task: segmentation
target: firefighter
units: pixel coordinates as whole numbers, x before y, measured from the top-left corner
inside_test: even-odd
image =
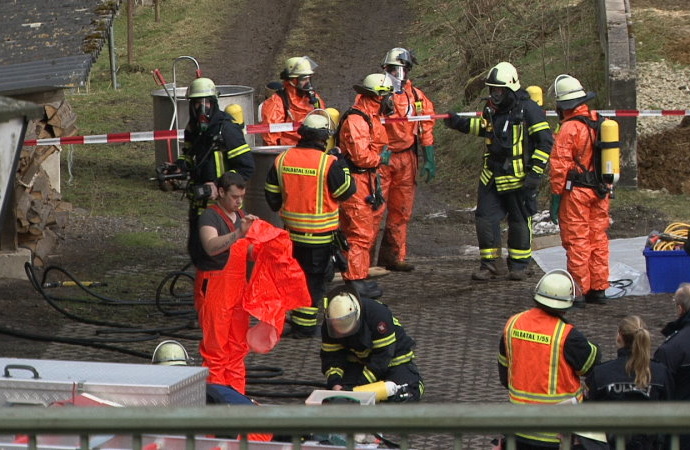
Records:
[[[384,183],[383,190],[386,201],[387,215],[379,251],[378,265],[394,271],[411,271],[415,267],[406,261],[407,251],[407,229],[413,211],[416,185],[416,175],[418,167],[418,153],[422,153],[423,161],[422,173],[427,183],[433,179],[436,173],[433,127],[431,122],[387,122],[385,126],[389,140],[389,149],[392,153],[388,164],[381,167]],[[394,85],[394,92],[393,96],[394,112],[391,117],[403,118],[416,115],[435,115],[433,104],[421,90],[415,87],[409,77],[410,70],[417,62],[412,52],[403,48],[393,48],[385,56],[382,67],[392,78]],[[379,215],[383,216],[382,208]]]
[[[415,341],[406,333],[398,320],[392,314],[388,307],[379,301],[359,296],[356,290],[346,286],[339,286],[330,291],[327,297],[325,307],[325,319],[322,325],[322,344],[320,353],[323,374],[327,377],[327,388],[335,390],[352,390],[360,386],[382,381],[389,381],[405,390],[405,395],[398,398],[402,400],[419,401],[424,391],[424,384],[414,360],[415,356],[414,351]]]
[[[498,367],[500,383],[509,391],[510,402],[517,404],[554,404],[577,403],[582,402],[584,390],[580,377],[588,374],[600,358],[598,347],[587,340],[585,336],[563,318],[565,311],[572,307],[577,291],[577,285],[567,271],[556,269],[545,274],[537,284],[533,298],[535,307],[512,316],[505,325],[499,346]],[[559,448],[560,442],[558,433],[542,432],[516,433],[517,449],[522,450],[532,449]]]
[[[509,280],[524,280],[529,274],[527,270],[531,259],[532,215],[537,212],[537,196],[541,180],[547,165],[553,142],[553,137],[542,108],[530,98],[528,93],[521,87],[515,67],[507,62],[501,62],[489,70],[485,83],[491,93],[481,117],[462,117],[452,112],[444,121],[447,126],[461,132],[484,137],[486,143],[479,183],[475,216],[477,237],[480,250],[480,268],[471,275],[474,280],[488,280],[496,278],[502,272],[497,263],[501,256],[501,222],[507,215],[508,225],[508,256]]]
[[[382,164],[386,164],[392,153],[387,149],[388,139],[381,118],[393,112],[392,98],[393,84],[390,77],[382,73],[375,73],[365,77],[362,84],[353,86],[357,94],[352,108],[341,115],[337,139],[337,143],[357,185],[357,193],[341,204],[340,217],[342,228],[350,247],[347,252],[348,268],[342,277],[363,296],[375,298],[382,296],[381,288],[373,281],[366,281],[370,265],[370,252],[375,243],[378,230],[375,226],[375,210],[383,207],[384,201],[378,168]]]
[[[187,350],[178,341],[172,340],[165,340],[158,344],[153,353],[152,358],[152,364],[156,365],[179,366],[177,365],[184,366],[190,365],[193,361],[189,356]]]
[[[326,105],[319,94],[315,90],[311,82],[317,64],[307,56],[292,57],[287,60],[284,69],[281,73],[282,85],[267,99],[260,106],[261,123],[267,124],[278,123],[302,122],[308,113],[316,109],[325,109]],[[297,131],[285,131],[287,132],[261,134],[266,145],[278,145],[293,146],[297,144],[301,137]]]
[[[326,283],[332,276],[334,271],[332,258],[335,232],[339,229],[338,204],[355,194],[356,187],[345,162],[325,152],[327,140],[335,131],[335,125],[325,110],[313,110],[305,119],[298,131],[301,138],[296,147],[287,150],[279,155],[268,172],[265,185],[265,196],[269,205],[274,211],[278,210],[294,244],[293,255],[305,272],[311,297],[311,306],[291,311],[291,335],[296,338],[315,336],[317,329],[317,316],[321,302],[326,292]]]
[[[595,151],[596,132],[585,123],[576,119],[582,117],[595,121],[599,118],[599,113],[590,110],[586,103],[597,95],[591,91],[587,93],[577,79],[569,75],[560,75],[555,79],[552,89],[556,102],[556,109],[560,122],[560,128],[556,135],[554,149],[551,156],[550,182],[552,195],[550,211],[552,223],[559,225],[562,244],[566,252],[568,270],[581,288],[587,303],[606,303],[605,289],[609,287],[609,247],[607,231],[609,227],[609,200],[606,188],[598,182]]]
[[[230,171],[239,173],[246,182],[254,173],[254,160],[251,154],[251,150],[245,140],[242,128],[233,121],[233,117],[219,108],[216,86],[210,78],[197,78],[190,85],[187,91],[189,102],[189,121],[184,132],[183,154],[176,162],[176,166],[183,172],[189,173],[188,196],[190,202],[188,248],[193,263],[199,256],[200,243],[198,237],[198,218],[211,201],[216,201],[218,194],[215,181],[225,173]]]

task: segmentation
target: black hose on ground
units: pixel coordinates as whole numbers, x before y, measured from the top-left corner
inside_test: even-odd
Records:
[[[126,324],[84,318],[71,313],[58,305],[59,301],[90,303],[86,300],[63,298],[50,295],[43,287],[46,282],[47,275],[51,270],[59,271],[72,280],[77,287],[102,301],[103,306],[141,306],[154,304],[165,315],[188,315],[196,311],[169,311],[162,307],[170,305],[180,306],[181,302],[160,302],[160,296],[166,284],[170,281],[169,293],[174,298],[185,298],[176,292],[176,284],[181,277],[189,277],[193,282],[193,275],[187,272],[189,264],[180,271],[168,273],[157,287],[156,302],[125,302],[96,294],[65,269],[53,265],[46,269],[40,282],[39,282],[33,267],[30,263],[25,263],[25,270],[32,285],[54,309],[72,320],[92,325],[113,327],[105,330],[96,330],[96,335],[134,333],[148,334],[147,336],[123,339],[91,339],[69,338],[52,335],[48,336],[22,332],[0,326],[0,333],[25,339],[85,346],[118,352],[150,360],[151,354],[111,345],[113,343],[130,343],[156,339],[162,336],[193,340],[199,340],[199,336],[191,336],[175,333],[184,329],[193,329],[191,323],[177,326],[156,328],[139,328]],[[306,380],[290,380],[272,379],[285,373],[282,368],[267,366],[248,366],[246,376],[248,385],[308,386],[322,389],[326,387],[324,383]],[[312,391],[286,392],[279,393],[259,391],[249,391],[246,395],[271,398],[307,398]]]

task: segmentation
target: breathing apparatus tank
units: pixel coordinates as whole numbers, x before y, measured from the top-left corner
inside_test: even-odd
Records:
[[[226,106],[224,110],[227,113],[231,115],[233,119],[233,123],[238,124],[246,135],[246,129],[244,121],[244,116],[242,107],[238,104],[231,104]]]
[[[524,90],[526,90],[532,100],[540,106],[543,106],[543,92],[540,86],[529,86]]]
[[[619,125],[615,120],[607,119],[602,122],[600,130],[601,152],[601,169],[602,181],[607,184],[612,185],[618,182],[620,175],[620,162]]]
[[[334,108],[330,107],[326,109],[326,113],[327,112],[334,125],[334,130],[336,130],[338,126],[340,118],[340,114],[338,110]],[[335,135],[333,135],[328,138],[326,147],[326,151],[328,151],[335,147]]]
[[[376,382],[358,386],[355,386],[352,390],[356,392],[371,392],[375,393],[375,398],[377,402],[386,401],[390,397],[396,394],[398,389],[398,385],[390,381],[378,381]]]

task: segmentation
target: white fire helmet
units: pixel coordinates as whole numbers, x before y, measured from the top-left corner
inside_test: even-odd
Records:
[[[216,87],[214,83],[211,79],[202,77],[194,79],[188,88],[186,98],[195,98],[210,97],[217,98],[217,92]]]
[[[518,91],[520,88],[520,83],[518,77],[517,71],[511,63],[505,62],[501,62],[491,68],[485,82],[486,86],[501,87],[505,87],[514,92]]]
[[[592,92],[586,93],[580,81],[576,78],[566,74],[562,74],[557,76],[553,84],[550,89],[550,93],[555,97],[557,107],[562,110],[567,110],[572,109],[594,98],[596,94]]]
[[[323,109],[315,109],[308,113],[298,131],[301,136],[306,137],[312,136],[318,140],[326,140],[335,133],[336,125],[327,111]]]
[[[580,295],[579,288],[568,271],[561,269],[554,269],[545,274],[537,284],[535,289],[534,300],[540,304],[554,310],[567,310],[572,306],[576,297]]]
[[[157,345],[153,353],[152,360],[152,364],[161,365],[168,365],[172,366],[177,365],[187,365],[191,363],[191,360],[185,348],[178,342],[174,340],[166,340]]]
[[[346,286],[342,286],[333,290],[328,294],[325,312],[325,319],[329,336],[333,338],[341,338],[353,335],[359,330],[360,322],[361,306],[358,295],[355,290]]]
[[[291,57],[286,61],[285,68],[282,74],[284,78],[294,78],[304,76],[310,76],[314,74],[314,69],[319,66],[308,56],[302,56],[300,57]]]
[[[393,91],[393,83],[391,79],[387,74],[381,73],[376,73],[366,76],[361,84],[352,86],[357,93],[370,96],[385,96],[391,94]]]

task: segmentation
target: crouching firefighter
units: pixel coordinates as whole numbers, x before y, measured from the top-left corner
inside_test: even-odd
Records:
[[[419,401],[424,391],[423,381],[415,362],[414,341],[404,330],[402,326],[386,305],[376,300],[360,296],[352,286],[339,286],[330,291],[327,297],[325,308],[325,319],[322,325],[322,344],[320,354],[322,365],[322,371],[327,378],[327,388],[335,390],[353,390],[377,392],[377,398],[401,401]]]
[[[326,110],[318,109],[308,114],[298,131],[300,139],[296,146],[280,154],[268,172],[265,185],[265,196],[269,205],[274,211],[278,210],[293,243],[293,256],[298,261],[306,276],[311,298],[311,306],[290,311],[290,328],[285,333],[295,338],[315,336],[317,330],[317,315],[326,291],[326,283],[331,280],[334,272],[334,235],[339,232],[339,202],[350,198],[357,190],[345,161],[325,152],[328,139],[335,133],[335,125]]]
[[[214,82],[208,78],[197,78],[190,85],[187,91],[189,102],[189,121],[184,132],[183,155],[174,163],[180,171],[188,174],[187,196],[190,202],[188,250],[194,255],[192,249],[201,247],[198,237],[198,218],[207,206],[218,198],[218,190],[214,182],[227,172],[238,172],[246,182],[254,172],[254,160],[251,154],[251,150],[245,140],[242,125],[237,123],[234,117],[219,108],[217,91]]]

